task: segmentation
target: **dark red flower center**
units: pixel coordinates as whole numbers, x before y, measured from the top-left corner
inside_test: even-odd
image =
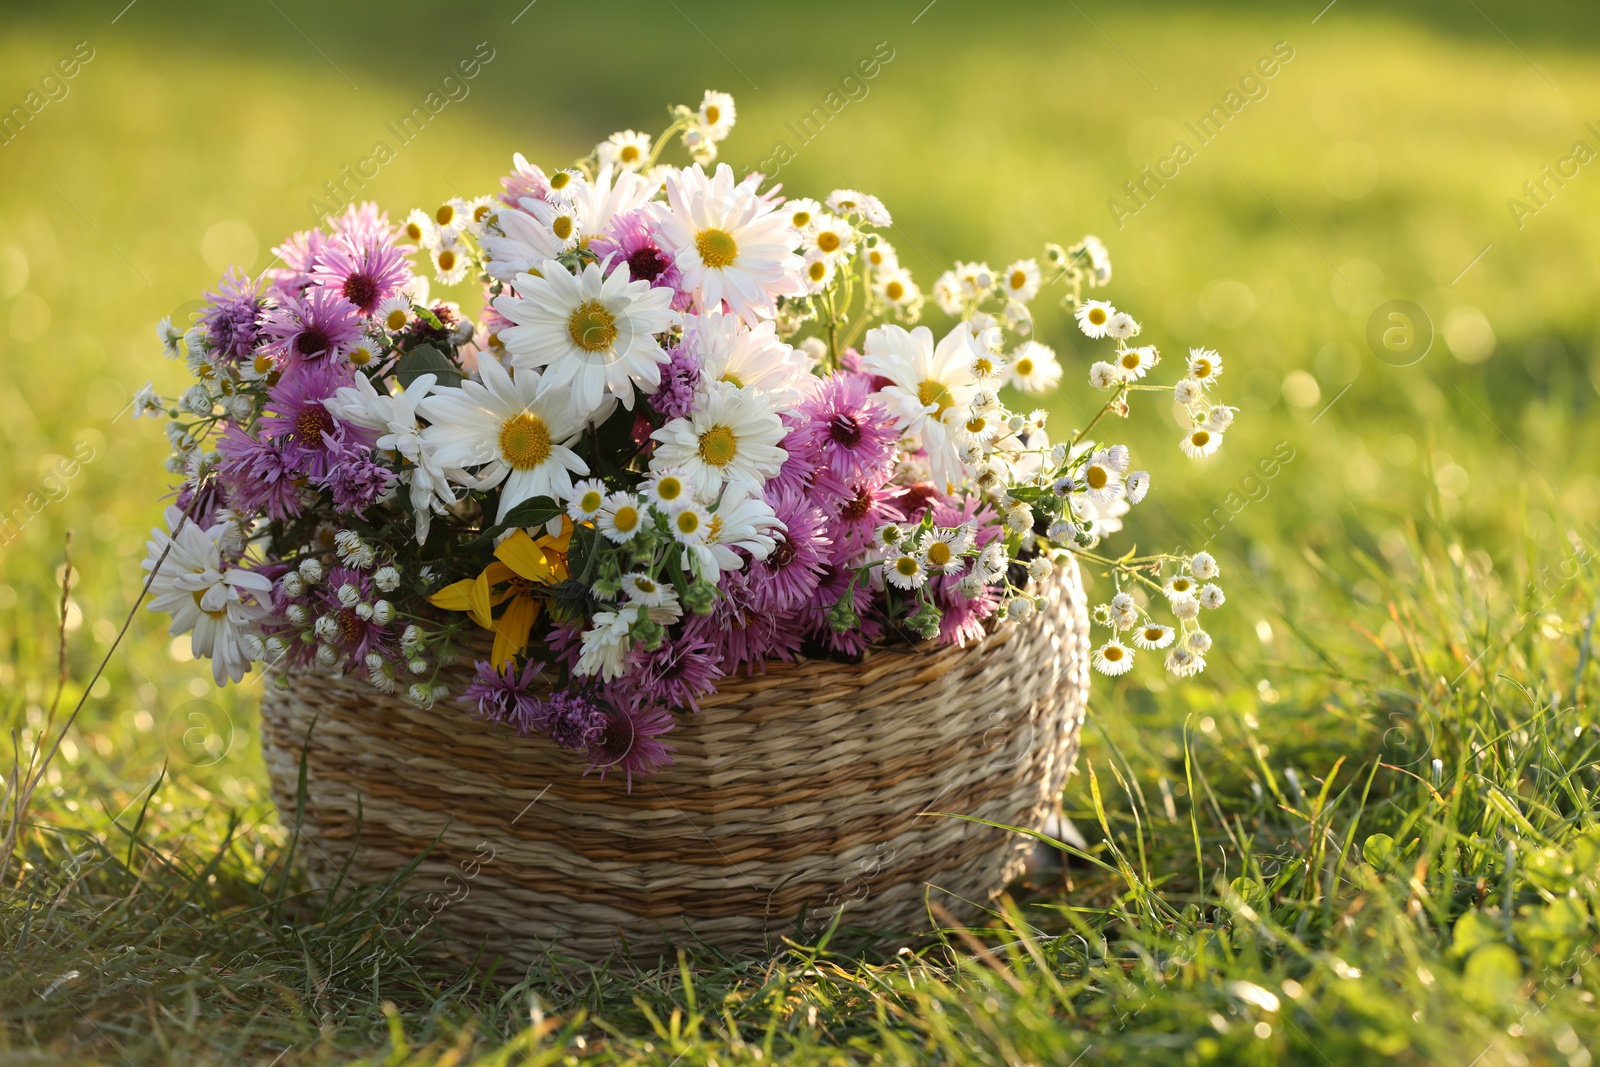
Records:
[[[301,356],[308,357],[325,352],[330,348],[330,341],[323,328],[314,325],[308,327],[296,336],[294,342],[294,349]]]
[[[629,716],[622,714],[612,714],[607,716],[599,739],[594,743],[590,752],[591,761],[597,764],[606,765],[615,764],[628,756],[634,746],[635,736],[634,724]]]
[[[363,312],[369,312],[377,305],[378,287],[376,280],[369,275],[357,272],[347,277],[342,288],[342,295]]]
[[[844,518],[850,521],[858,521],[864,518],[869,512],[873,503],[873,496],[865,486],[856,489],[853,497],[844,505],[843,512]]]
[[[356,614],[354,610],[349,608],[342,608],[336,616],[341,643],[345,645],[357,644],[364,630],[364,623]]]
[[[656,247],[647,245],[633,252],[627,259],[632,280],[644,280],[652,283],[667,269],[668,263]]]
[[[766,560],[766,564],[769,569],[775,571],[784,569],[793,561],[797,553],[796,547],[788,537],[780,534],[775,540],[775,546]]]
[[[857,419],[849,413],[839,412],[829,421],[828,432],[834,442],[847,447],[853,447],[861,440],[862,432]]]

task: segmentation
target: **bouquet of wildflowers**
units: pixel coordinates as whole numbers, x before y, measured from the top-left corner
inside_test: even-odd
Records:
[[[714,156],[736,119],[732,98],[709,91],[699,108],[677,107],[663,136],[620,131],[570,168],[546,172],[518,155],[499,195],[451,200],[398,222],[366,203],[286,241],[260,278],[228,274],[192,324],[159,326],[168,355],[186,360],[197,381],[177,399],[140,391],[137,410],[166,416],[179,487],[146,561],[153,601],[223,682],[241,680],[254,664],[355,672],[425,708],[439,701],[548,739],[599,768],[645,775],[671,759],[666,734],[727,676],[804,656],[858,657],[878,642],[973,642],[1005,619],[1025,619],[1044,605],[1042,584],[1065,553],[1105,567],[1116,592],[1094,615],[1112,634],[1092,655],[1100,672],[1122,675],[1145,649],[1182,677],[1202,670],[1210,643],[1199,616],[1224,601],[1211,555],[1100,556],[1094,550],[1150,488],[1126,447],[1089,438],[1107,416],[1126,416],[1135,391],[1167,392],[1193,416],[1180,447],[1195,458],[1218,449],[1234,411],[1210,399],[1222,358],[1194,349],[1174,386],[1147,382],[1160,357],[1131,316],[1084,294],[1110,282],[1109,254],[1093,236],[1006,267],[960,262],[933,282],[939,332],[920,324],[925,295],[886,237],[891,215],[874,196],[839,188],[822,200],[784,197],[758,173],[740,179]],[[1104,402],[1089,425],[1053,440],[1032,400],[1057,390],[1064,371],[1053,350],[1032,338],[1034,301],[1055,285],[1083,334],[1110,349],[1087,373]],[[476,677],[464,693],[447,694],[440,671],[470,655]],[[434,284],[483,293],[475,314],[429,294]],[[692,158],[686,167],[658,161],[675,137]]]

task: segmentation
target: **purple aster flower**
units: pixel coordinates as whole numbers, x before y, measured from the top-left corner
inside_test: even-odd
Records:
[[[357,247],[372,243],[388,244],[397,231],[390,223],[387,212],[374,202],[365,201],[358,204],[350,203],[338,217],[327,217],[336,242],[341,242],[350,247]]]
[[[285,295],[280,303],[268,309],[262,331],[271,343],[273,352],[287,359],[314,360],[341,354],[360,337],[360,311],[332,289],[314,286],[299,296]]]
[[[195,481],[186,481],[178,488],[174,502],[181,512],[190,516],[190,520],[204,530],[216,524],[216,511],[227,504],[225,490],[220,478],[208,479],[197,485]]]
[[[297,231],[281,245],[275,247],[271,250],[283,263],[282,267],[270,268],[262,273],[271,294],[281,299],[299,296],[312,283],[309,276],[321,251],[328,241],[327,235],[321,230]]]
[[[365,509],[378,502],[398,482],[398,474],[373,461],[373,451],[358,443],[341,442],[339,454],[334,458],[320,484],[330,491],[337,511],[364,517]]]
[[[475,704],[475,712],[479,717],[518,728],[520,733],[527,733],[534,711],[542,710],[543,702],[535,689],[544,665],[528,662],[519,673],[514,663],[508,664],[503,672],[488,661],[476,661],[474,681],[457,701]]]
[[[250,358],[261,333],[262,300],[255,282],[231,268],[222,279],[217,292],[205,293],[208,305],[200,320],[212,345],[226,360],[236,363]]]
[[[885,481],[893,465],[895,446],[899,436],[893,415],[870,394],[868,381],[863,376],[835,373],[828,376],[798,407],[799,418],[783,443],[786,450],[803,452],[816,467],[828,469],[839,482]]]
[[[801,628],[794,618],[760,611],[756,608],[748,577],[742,572],[724,572],[720,582],[721,597],[709,615],[692,617],[685,627],[685,637],[706,643],[726,674],[731,674],[742,665],[751,676],[762,668],[767,659],[792,662],[802,643]]]
[[[339,294],[363,315],[371,316],[382,301],[399,293],[413,278],[408,261],[400,251],[382,239],[371,235],[353,236],[330,241],[323,250],[311,275],[312,279],[324,287]]]
[[[892,487],[868,482],[855,484],[832,512],[833,562],[844,564],[854,559],[870,546],[874,532],[886,523],[906,521],[907,515],[895,504],[897,490]]]
[[[661,368],[661,383],[656,393],[647,399],[651,407],[667,419],[687,418],[693,408],[695,391],[700,379],[700,362],[689,350],[687,344],[671,350],[669,362]]]
[[[262,441],[277,447],[282,453],[285,463],[304,476],[318,482],[326,478],[335,463],[344,457],[347,445],[360,444],[370,448],[376,439],[372,432],[343,422],[334,417],[324,404],[339,388],[350,385],[354,378],[354,371],[331,361],[291,365],[276,384],[270,388],[259,430]]]
[[[808,633],[832,651],[858,657],[882,635],[883,627],[874,607],[873,591],[869,582],[857,579],[854,569],[830,565],[825,566],[820,580],[800,612]],[[851,596],[851,604],[859,621],[858,626],[842,633],[835,630],[830,621],[830,613],[849,589]]]
[[[548,697],[532,722],[533,729],[545,735],[561,748],[577,753],[588,753],[605,734],[607,712],[586,695],[564,691],[557,691]]]
[[[603,235],[594,237],[589,243],[589,250],[601,258],[614,257],[627,263],[631,280],[648,282],[653,286],[667,287],[674,290],[673,307],[677,310],[687,310],[692,295],[682,290],[682,277],[672,257],[660,249],[653,228],[653,216],[645,208],[616,214],[608,224]]]
[[[243,514],[265,514],[274,519],[285,520],[298,517],[304,506],[303,475],[276,444],[253,437],[240,426],[230,423],[218,441],[217,449],[221,457],[218,467],[218,480],[230,509]]]
[[[826,519],[822,512],[805,497],[790,491],[769,489],[765,497],[783,526],[782,532],[774,531],[775,546],[764,560],[750,562],[749,571],[755,607],[762,612],[780,612],[799,607],[817,586],[832,543],[826,532]]]
[[[626,775],[627,789],[631,794],[634,775],[647,776],[671,762],[672,747],[657,739],[676,727],[676,720],[670,712],[658,707],[620,709],[607,716],[600,735],[588,748],[589,766],[584,773],[598,769],[602,781],[610,768],[617,767]]]
[[[714,691],[716,682],[725,674],[711,645],[687,634],[677,639],[663,642],[655,652],[647,651],[642,644],[636,644],[630,652],[626,673],[613,683],[613,690],[619,698],[616,703],[637,708],[648,703],[699,712],[699,698]]]

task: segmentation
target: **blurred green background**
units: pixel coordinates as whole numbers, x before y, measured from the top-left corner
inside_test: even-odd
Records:
[[[782,139],[796,154],[780,175],[788,192],[820,196],[843,184],[879,194],[894,212],[901,258],[927,288],[955,256],[1000,264],[1090,231],[1109,244],[1117,271],[1109,293],[1172,358],[1187,344],[1211,344],[1227,359],[1220,393],[1243,410],[1222,454],[1198,466],[1180,457],[1170,412],[1145,409],[1127,432],[1156,483],[1134,529],[1146,549],[1200,543],[1194,523],[1220,509],[1226,524],[1211,545],[1232,581],[1212,665],[1244,706],[1276,699],[1272,673],[1296,656],[1279,608],[1308,631],[1387,625],[1368,566],[1403,568],[1405,524],[1431,512],[1508,587],[1563,556],[1569,530],[1592,544],[1597,513],[1595,309],[1600,267],[1600,165],[1585,166],[1517,222],[1507,202],[1584,142],[1600,152],[1600,10],[1575,2],[1172,4],[908,2],[790,4],[517,0],[470,5],[114,2],[71,6],[1,5],[0,109],[19,105],[84,41],[93,55],[0,151],[0,504],[21,529],[0,548],[0,684],[12,722],[37,722],[53,671],[62,533],[71,528],[81,583],[68,607],[73,685],[85,682],[138,591],[143,544],[168,484],[162,426],[123,415],[132,392],[152,379],[168,393],[183,388],[183,369],[162,359],[151,327],[162,315],[185,312],[226,266],[266,267],[272,245],[312,220],[307,203],[384,141],[397,153],[361,191],[393,212],[494,189],[516,150],[549,167],[581,154],[615,128],[660,129],[669,102],[695,102],[708,86],[735,94],[740,118],[723,156],[741,169],[759,164]],[[169,810],[215,797],[265,813],[250,688],[224,694],[169,641],[159,620],[141,612],[51,778],[68,810],[97,799],[113,814],[168,759],[187,793],[163,792]],[[1213,697],[1171,692],[1154,670],[1141,669],[1095,697],[1101,724],[1171,755],[1184,710]],[[1365,339],[1374,310],[1391,299],[1418,304],[1438,335],[1425,356],[1377,358]],[[1072,425],[1093,354],[1062,312],[1042,306],[1039,327],[1070,368],[1057,426]],[[494,59],[406,145],[389,130],[483,42]],[[808,144],[786,127],[814,109],[883,41],[894,57]],[[1186,131],[1276,48],[1293,55],[1207,145]],[[1184,138],[1196,155],[1120,227],[1108,202]],[[1265,480],[1256,463],[1288,448],[1293,458]]]

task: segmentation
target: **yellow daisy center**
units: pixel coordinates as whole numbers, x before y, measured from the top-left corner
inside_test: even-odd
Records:
[[[1027,276],[1025,272],[1021,270],[1015,270],[1010,277],[1010,287],[1015,290],[1019,290],[1025,287],[1027,282]]]
[[[1089,310],[1086,317],[1090,323],[1097,326],[1104,325],[1108,320],[1108,316],[1104,308],[1094,307]]]
[[[966,429],[973,434],[980,434],[986,429],[987,421],[985,417],[974,415],[966,424]]]
[[[896,562],[895,566],[898,573],[903,576],[908,577],[916,575],[919,570],[919,564],[915,559],[909,556],[902,556]]]
[[[640,152],[638,146],[629,144],[623,147],[620,151],[618,156],[619,160],[625,164],[631,164],[637,162],[640,158]]]
[[[493,209],[492,205],[488,204],[482,204],[475,207],[473,214],[474,221],[480,223],[492,213]]]
[[[705,120],[707,124],[716,124],[720,118],[720,108],[714,104],[710,104],[705,109]]]
[[[578,502],[579,509],[585,513],[591,515],[599,510],[603,502],[603,496],[599,490],[590,490],[581,496]]]
[[[413,221],[407,223],[405,230],[407,237],[414,241],[420,241],[423,235],[422,227],[417,223]]]
[[[570,216],[562,215],[554,219],[552,226],[553,233],[562,241],[566,241],[571,237],[574,227],[574,221]]]
[[[443,249],[438,254],[437,263],[438,267],[441,272],[448,272],[452,270],[456,264],[456,254],[451,249]]]
[[[1212,364],[1210,360],[1202,358],[1194,361],[1191,367],[1191,376],[1197,379],[1202,379],[1210,376],[1212,372]]]
[[[732,235],[721,229],[709,228],[699,232],[696,237],[696,248],[705,266],[709,268],[724,268],[732,265],[738,254],[738,246]]]
[[[1109,662],[1119,662],[1123,657],[1123,650],[1120,646],[1114,645],[1106,646],[1102,651],[1103,658]]]
[[[522,412],[508,419],[503,423],[499,436],[500,451],[505,461],[516,470],[528,470],[538,467],[550,456],[552,445],[550,434],[544,422],[538,417],[528,412]]]
[[[674,517],[674,523],[679,533],[686,535],[692,535],[700,529],[701,520],[698,514],[693,509],[680,512]]]
[[[811,263],[807,269],[808,276],[811,282],[815,283],[819,283],[827,276],[827,266],[825,262],[820,259]]]
[[[349,354],[350,363],[357,367],[363,367],[373,359],[373,351],[367,345],[358,345],[351,350]]]
[[[549,181],[549,185],[552,190],[559,190],[565,188],[571,181],[571,173],[564,171],[559,171],[550,177]]]
[[[1093,489],[1097,490],[1102,489],[1106,486],[1109,480],[1109,475],[1106,469],[1096,464],[1088,468],[1085,474],[1086,483]]]
[[[223,619],[226,615],[226,608],[214,611],[208,610],[203,607],[202,600],[204,595],[204,591],[194,591],[192,595],[194,602],[201,612],[213,619]]]
[[[656,592],[658,588],[656,583],[646,577],[639,577],[634,580],[635,588],[642,593],[649,594]]]
[[[837,251],[841,244],[841,240],[837,233],[830,231],[823,231],[817,237],[816,242],[819,249],[827,254]]]
[[[454,207],[447,203],[440,206],[436,211],[435,216],[437,223],[441,226],[448,225],[453,220],[455,211]]]
[[[1156,642],[1162,638],[1163,632],[1159,627],[1149,627],[1144,630],[1143,635],[1147,641]]]
[[[1033,372],[1035,368],[1034,362],[1029,358],[1024,357],[1018,360],[1015,366],[1016,372],[1019,376],[1026,377],[1030,376]]]
[[[942,567],[948,564],[952,557],[952,552],[948,543],[941,541],[935,541],[927,548],[927,555],[929,563],[934,566]]]
[[[917,395],[920,404],[924,406],[931,405],[936,405],[936,416],[942,416],[954,403],[954,399],[946,385],[932,379],[921,382],[918,386]]]
[[[721,380],[733,385],[737,388],[742,388],[744,384],[739,376],[732,371],[724,372]]]
[[[264,375],[272,369],[274,364],[271,356],[262,354],[264,355],[258,355],[253,359],[252,364],[254,371],[258,374]]]
[[[1210,433],[1204,429],[1195,431],[1191,437],[1191,441],[1194,446],[1198,448],[1206,446],[1210,440]]]
[[[1175,578],[1170,584],[1173,591],[1180,593],[1188,591],[1191,587],[1191,583],[1187,579],[1181,578]]]
[[[573,343],[585,351],[593,353],[607,351],[613,347],[618,333],[615,317],[598,301],[589,300],[575,308],[569,317],[568,332]]]
[[[792,217],[792,225],[796,228],[800,228],[806,226],[811,220],[811,213],[807,211],[796,211]]]
[[[707,463],[718,467],[725,466],[733,460],[738,450],[737,441],[732,429],[724,425],[716,425],[699,435],[698,453],[701,459]]]
[[[626,533],[631,531],[638,525],[640,516],[638,509],[631,505],[624,505],[617,509],[612,518],[612,526],[620,532]]]
[[[407,309],[395,308],[388,313],[385,320],[385,325],[391,332],[401,330],[406,324],[408,317]]]
[[[670,503],[680,498],[683,493],[683,483],[677,477],[663,477],[656,485],[656,496],[664,503]]]
[[[905,292],[905,287],[899,280],[892,280],[885,285],[885,294],[888,299],[896,302],[904,298]]]
[[[1121,359],[1121,363],[1123,367],[1129,370],[1137,369],[1141,364],[1142,360],[1139,354],[1130,350],[1124,354]]]

